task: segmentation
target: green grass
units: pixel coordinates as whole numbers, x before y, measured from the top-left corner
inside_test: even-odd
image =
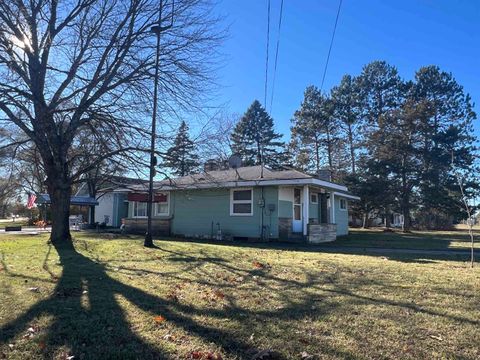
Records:
[[[68,355],[80,359],[175,359],[202,358],[251,359],[256,350],[273,349],[284,359],[300,359],[303,353],[319,359],[378,359],[382,358],[431,359],[480,359],[480,271],[478,266],[473,269],[456,257],[440,259],[324,253],[302,247],[244,244],[220,245],[178,241],[157,241],[158,249],[144,249],[140,238],[111,239],[76,235],[75,250],[49,248],[45,236],[19,237],[3,235],[0,240],[0,358],[17,359],[65,359]]]
[[[404,249],[441,250],[453,249],[458,250],[469,250],[471,246],[470,239],[467,231],[462,231],[458,230],[452,231],[413,231],[405,234],[398,231],[394,232],[384,232],[379,229],[368,230],[356,229],[350,232],[350,235],[339,238],[336,242],[331,243],[330,246],[369,247],[383,248]],[[476,240],[474,244],[475,248],[480,249],[480,241]],[[475,236],[479,239],[480,231],[475,230]]]

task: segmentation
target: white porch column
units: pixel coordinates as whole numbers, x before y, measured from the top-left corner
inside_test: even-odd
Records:
[[[309,213],[309,189],[308,185],[304,185],[303,190],[303,234],[304,236],[308,235],[308,231]]]
[[[335,214],[335,199],[334,194],[332,191],[330,194],[330,215],[331,223],[335,224],[336,223]]]

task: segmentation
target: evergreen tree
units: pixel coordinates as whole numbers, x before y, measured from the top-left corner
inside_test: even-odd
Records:
[[[331,95],[334,106],[334,115],[340,122],[340,124],[345,135],[345,141],[348,145],[348,151],[351,173],[356,174],[356,167],[357,149],[360,145],[361,139],[361,131],[359,131],[362,124],[360,98],[358,90],[359,88],[357,79],[349,75],[344,75],[339,85],[333,88]]]
[[[416,73],[413,94],[416,99],[432,103],[433,109],[431,116],[426,120],[421,132],[422,140],[422,150],[421,154],[422,170],[419,189],[421,197],[421,216],[426,226],[436,228],[440,225],[451,223],[460,216],[458,203],[455,199],[462,198],[459,194],[454,173],[474,172],[474,154],[476,150],[474,143],[476,139],[473,133],[472,123],[476,118],[469,95],[464,93],[463,87],[457,83],[452,74],[441,71],[436,65],[420,68]]]
[[[372,135],[370,142],[370,160],[375,163],[380,171],[386,173],[391,193],[395,200],[392,209],[401,212],[404,218],[403,231],[410,231],[411,221],[412,202],[417,196],[417,190],[421,173],[421,138],[420,133],[426,121],[432,113],[431,103],[422,101],[417,102],[413,99],[407,99],[399,109],[392,110],[379,119],[378,129]]]
[[[338,140],[338,124],[333,115],[333,103],[330,98],[321,94],[318,88],[314,86],[308,86],[304,93],[304,99],[299,109],[295,113],[292,121],[291,136],[295,141],[297,157],[304,157],[305,154],[311,154],[300,168],[306,171],[317,172],[326,165],[332,173],[335,173],[335,163]]]
[[[398,109],[404,97],[405,86],[398,73],[397,69],[384,61],[375,61],[364,66],[361,73],[358,78],[358,92],[362,109],[361,113],[364,120],[365,127],[362,130],[363,142],[368,148],[368,143],[372,141],[372,134],[378,129],[380,119],[390,111]],[[385,207],[386,226],[390,227],[390,216],[391,210],[386,202]],[[383,183],[387,184],[389,180],[388,177],[383,177]],[[380,170],[379,175],[389,175]]]
[[[242,117],[235,127],[231,136],[232,144],[232,151],[240,155],[245,166],[259,165],[262,164],[277,168],[284,164],[286,160],[285,145],[281,140],[282,134],[275,133],[274,128],[273,120],[262,106],[258,100],[255,100]]]
[[[179,176],[185,176],[193,173],[198,170],[199,164],[198,156],[195,152],[195,147],[193,142],[189,137],[188,131],[189,131],[188,125],[183,121],[182,121],[175,139],[174,145],[167,150],[164,163],[165,166],[171,169],[173,174]]]
[[[405,90],[401,79],[396,68],[383,61],[375,61],[365,65],[357,80],[358,84],[357,90],[359,95],[362,108],[362,114],[370,127],[375,127],[378,123],[379,118],[389,110],[396,109],[401,102],[402,95],[402,91]]]

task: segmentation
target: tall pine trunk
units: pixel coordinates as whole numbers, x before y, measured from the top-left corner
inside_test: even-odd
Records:
[[[353,141],[353,132],[351,124],[348,124],[348,139],[349,143],[351,160],[351,164],[352,174],[355,175],[356,173],[355,155],[355,151]]]

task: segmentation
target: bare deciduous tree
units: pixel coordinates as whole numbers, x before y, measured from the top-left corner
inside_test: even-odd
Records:
[[[0,143],[0,147],[13,146],[28,142],[32,143],[39,154],[46,177],[45,184],[52,202],[53,225],[51,239],[54,244],[71,243],[68,219],[72,186],[106,159],[115,159],[119,162],[142,161],[149,127],[155,37],[150,32],[158,17],[158,0],[2,0],[0,5],[0,127],[14,133],[21,133],[15,141]],[[174,25],[162,35],[160,71],[161,118],[165,119],[172,110],[196,106],[212,84],[212,69],[217,59],[215,50],[224,33],[217,31],[218,20],[211,15],[212,6],[208,0],[176,0],[173,8],[164,1],[164,18],[174,18]],[[91,140],[85,146],[81,146],[84,138]]]

